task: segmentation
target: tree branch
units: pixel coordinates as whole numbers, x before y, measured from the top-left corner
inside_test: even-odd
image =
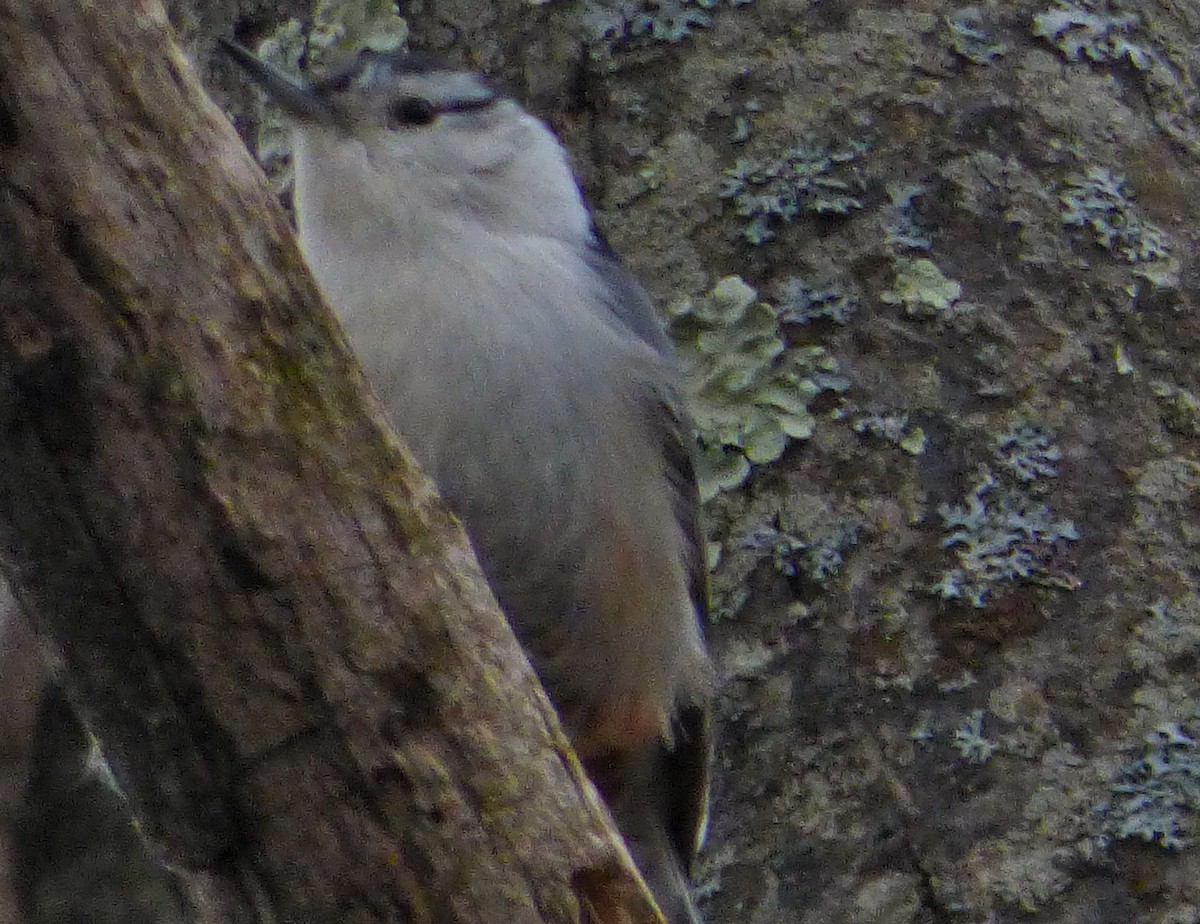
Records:
[[[215,920],[270,915],[281,921],[571,921],[587,906],[599,921],[654,921],[652,906],[482,579],[462,533],[390,431],[300,260],[285,221],[226,120],[204,96],[154,2],[108,5],[0,0],[0,473],[0,529],[12,581],[66,660],[68,687],[151,835],[190,873],[193,894]]]

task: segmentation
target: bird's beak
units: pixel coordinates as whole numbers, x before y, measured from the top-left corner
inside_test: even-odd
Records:
[[[219,38],[219,45],[265,93],[269,99],[290,116],[301,121],[326,123],[336,121],[336,114],[326,99],[309,85],[297,80],[278,68],[264,61],[242,46],[224,38]]]

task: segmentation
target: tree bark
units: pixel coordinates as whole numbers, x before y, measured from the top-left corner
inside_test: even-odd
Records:
[[[110,4],[0,2],[0,528],[8,573],[24,603],[61,652],[69,693],[103,748],[146,833],[182,872],[198,916],[207,920],[509,922],[595,920],[655,921],[653,908],[480,574],[462,532],[391,432],[304,268],[282,215],[225,118],[210,104],[175,46],[158,3]]]
[[[7,586],[0,586],[0,921],[20,922],[19,898],[14,865],[17,854],[15,834],[21,823],[34,724],[43,676],[35,637],[27,621],[19,610]]]

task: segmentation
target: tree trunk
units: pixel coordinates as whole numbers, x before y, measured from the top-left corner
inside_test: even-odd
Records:
[[[184,874],[190,896],[207,920],[495,922],[574,921],[586,907],[597,921],[653,921],[651,905],[485,584],[461,531],[390,431],[306,272],[281,214],[230,126],[199,89],[154,0],[132,5],[2,2],[0,10],[0,521],[7,572],[28,610],[61,652],[70,696],[95,734],[145,830]]]
[[[26,788],[32,736],[43,674],[35,637],[23,613],[18,608],[7,586],[0,583],[0,921],[21,922],[18,887],[14,866],[17,856],[16,832],[21,826],[24,813],[23,801]]]

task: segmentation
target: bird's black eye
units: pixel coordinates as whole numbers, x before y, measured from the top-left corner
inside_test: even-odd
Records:
[[[418,127],[428,125],[435,120],[437,113],[433,106],[428,100],[418,97],[401,97],[391,104],[388,111],[388,122],[390,128],[411,127]]]

